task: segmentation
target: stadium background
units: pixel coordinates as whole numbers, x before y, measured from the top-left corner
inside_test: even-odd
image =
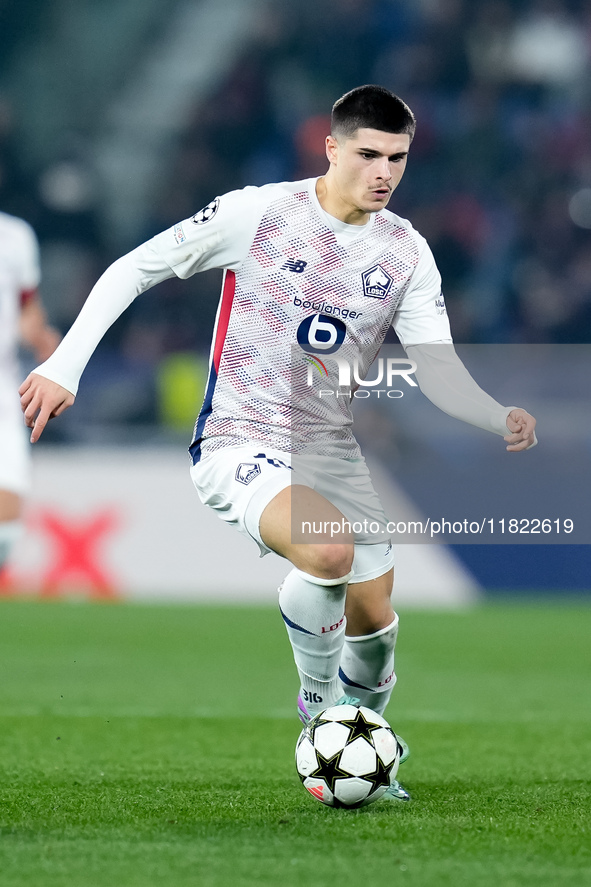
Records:
[[[407,174],[390,206],[427,236],[439,264],[456,341],[477,348],[486,388],[502,399],[489,349],[518,346],[523,361],[516,379],[520,400],[541,414],[543,446],[528,455],[533,489],[553,477],[548,501],[531,500],[550,510],[567,488],[576,513],[584,513],[588,488],[589,396],[585,383],[591,334],[591,18],[588,3],[563,0],[412,0],[240,1],[77,0],[0,3],[0,207],[31,222],[42,243],[43,293],[51,318],[65,332],[98,275],[117,256],[232,188],[323,173],[327,110],[335,97],[361,82],[380,82],[402,95],[420,120]],[[187,476],[184,451],[200,399],[220,277],[210,272],[185,282],[169,281],[139,299],[108,334],[86,371],[75,408],[51,425],[35,454],[35,483],[26,538],[2,584],[5,592],[34,590],[57,596],[78,587],[90,595],[271,596],[282,566],[256,562],[256,553],[200,509]],[[450,550],[432,546],[405,547],[399,593],[409,601],[457,600],[484,590],[589,590],[589,545],[462,545]],[[358,427],[394,497],[402,489],[424,512],[429,510],[434,476],[449,479],[451,496],[487,472],[500,441],[450,425],[419,405],[405,423],[387,408],[364,416]],[[230,552],[238,570],[222,575],[211,568],[210,550]],[[430,472],[410,471],[408,459],[419,445]],[[551,349],[542,374],[534,357],[540,345]],[[456,474],[472,451],[468,476]]]

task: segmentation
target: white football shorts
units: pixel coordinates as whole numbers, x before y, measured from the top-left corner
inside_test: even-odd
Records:
[[[373,488],[368,468],[363,458],[350,460],[324,456],[296,456],[256,444],[242,447],[229,447],[216,451],[191,467],[191,476],[202,503],[213,509],[220,518],[257,543],[262,557],[270,551],[260,536],[259,523],[264,509],[279,492],[294,483],[309,486],[330,501],[350,523],[355,541],[354,582],[365,581],[386,573],[393,565],[392,545],[386,529],[387,521],[380,500]]]
[[[19,408],[0,409],[0,488],[23,496],[28,492],[30,484],[30,447],[26,428]]]

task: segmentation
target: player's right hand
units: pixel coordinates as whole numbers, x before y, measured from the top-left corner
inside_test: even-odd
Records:
[[[49,420],[61,414],[74,403],[75,397],[72,393],[58,384],[44,377],[33,372],[25,380],[20,387],[21,405],[24,414],[25,424],[32,429],[30,439],[32,444],[37,442]]]

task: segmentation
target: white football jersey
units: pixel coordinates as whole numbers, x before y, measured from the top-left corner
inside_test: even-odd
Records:
[[[357,379],[363,379],[392,324],[403,346],[452,341],[441,292],[441,280],[428,244],[409,222],[386,210],[372,215],[366,226],[350,226],[327,215],[318,203],[315,178],[310,180],[246,188],[219,197],[198,213],[157,236],[146,245],[181,279],[214,267],[225,269],[211,352],[208,383],[191,450],[194,462],[220,448],[249,442],[291,452],[356,458],[361,454],[352,433],[351,397],[358,385],[353,376],[351,389],[326,399],[320,396],[317,382],[339,388],[338,359],[356,367]]]
[[[40,278],[38,248],[36,237],[29,225],[23,220],[0,212],[0,411],[18,410],[18,399],[17,394],[19,371],[17,356],[19,336],[19,320],[22,295],[36,289]]]

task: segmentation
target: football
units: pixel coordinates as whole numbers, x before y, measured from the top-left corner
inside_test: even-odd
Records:
[[[383,717],[366,707],[347,704],[330,707],[314,717],[302,731],[296,745],[296,768],[304,787],[319,801],[331,807],[355,808],[369,804],[379,799],[390,785],[397,773],[400,755],[400,747],[395,733]]]

